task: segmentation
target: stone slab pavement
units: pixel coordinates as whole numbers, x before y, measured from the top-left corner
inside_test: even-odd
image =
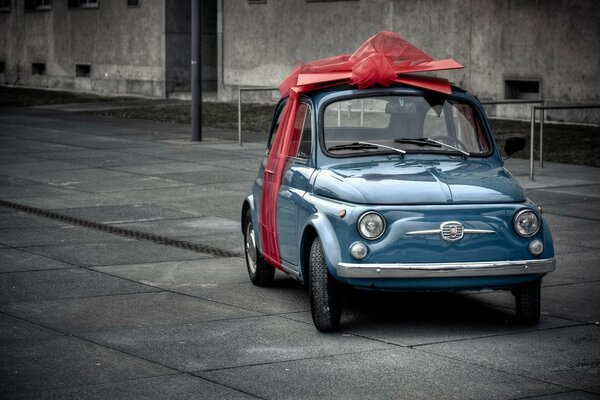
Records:
[[[502,292],[357,294],[346,300],[341,332],[321,335],[312,325],[306,289],[279,272],[272,288],[257,288],[250,283],[245,270],[239,221],[240,206],[264,153],[265,135],[246,135],[244,148],[237,145],[235,131],[205,128],[203,143],[191,143],[189,126],[98,117],[73,112],[91,109],[89,104],[79,107],[0,109],[0,200],[65,216],[63,220],[0,206],[0,399],[80,398],[91,399],[163,399],[196,398],[219,399],[399,398],[514,399],[600,399],[600,169],[551,163],[537,170],[537,180],[529,183],[527,160],[508,160],[507,164],[532,199],[542,205],[557,242],[558,270],[544,279],[541,322],[533,328],[515,324],[512,295]],[[113,234],[72,223],[81,219],[227,250],[226,254],[203,253]]]

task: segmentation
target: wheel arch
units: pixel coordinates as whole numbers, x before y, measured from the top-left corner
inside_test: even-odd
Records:
[[[308,267],[310,256],[310,249],[313,241],[316,237],[320,237],[324,252],[324,257],[330,272],[337,280],[336,266],[340,261],[340,245],[333,227],[325,215],[318,213],[309,218],[309,222],[304,228],[301,240],[300,262],[300,269],[302,276],[302,280],[306,285],[308,277]]]

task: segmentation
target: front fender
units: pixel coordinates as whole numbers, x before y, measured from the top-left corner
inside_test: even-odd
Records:
[[[331,274],[337,278],[337,272],[336,267],[339,262],[341,262],[341,250],[339,242],[333,226],[328,218],[321,212],[319,212],[314,214],[309,218],[308,223],[315,231],[317,236],[320,238],[326,263]],[[310,243],[304,243],[305,246],[310,246]],[[305,260],[307,266],[309,260]],[[306,240],[306,235],[304,235],[304,240]]]

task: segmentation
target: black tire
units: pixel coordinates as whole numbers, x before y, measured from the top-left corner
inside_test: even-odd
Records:
[[[249,209],[245,216],[244,223],[244,244],[246,259],[246,264],[250,279],[256,286],[267,286],[273,281],[275,270],[262,256],[259,250],[256,246],[255,235],[250,211]]]
[[[322,245],[320,240],[317,236],[311,245],[309,265],[309,293],[311,305],[311,311],[314,324],[317,329],[322,332],[329,332],[337,330],[339,328],[341,313],[341,299],[338,282],[330,275],[324,258]]]
[[[541,280],[539,279],[533,282],[511,288],[515,298],[517,322],[529,325],[534,325],[538,323],[540,318],[541,288]]]

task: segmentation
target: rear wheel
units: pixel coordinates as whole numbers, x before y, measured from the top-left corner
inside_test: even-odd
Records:
[[[539,278],[533,282],[511,288],[515,298],[517,320],[521,323],[533,325],[538,324],[540,317],[541,289],[541,281]]]
[[[332,277],[328,270],[324,257],[323,250],[320,239],[316,237],[311,246],[309,264],[309,291],[312,316],[315,327],[320,331],[325,332],[336,331],[339,327],[341,312],[341,301],[338,282]]]
[[[260,253],[256,245],[255,234],[250,211],[247,211],[245,218],[245,226],[244,233],[245,251],[247,268],[251,281],[258,286],[265,286],[271,283],[273,280],[275,269],[266,262]]]

